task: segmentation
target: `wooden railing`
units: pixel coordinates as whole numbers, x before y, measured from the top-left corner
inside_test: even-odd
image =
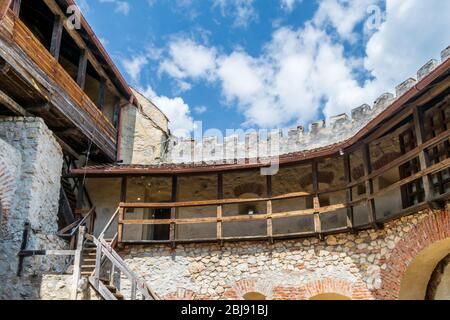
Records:
[[[160,298],[148,285],[145,280],[135,274],[127,265],[119,255],[104,239],[100,238],[98,239],[91,235],[86,235],[86,238],[91,241],[96,245],[96,266],[89,280],[92,286],[107,300],[118,300],[106,287],[101,280],[102,274],[108,273],[112,284],[114,284],[115,273],[118,272],[118,277],[121,273],[131,284],[130,300],[136,300],[138,292],[143,300],[160,300]],[[104,262],[110,262],[109,265]]]
[[[91,235],[94,231],[96,215],[95,207],[86,211],[86,213],[83,217],[64,228],[58,232],[58,236],[69,239],[70,240],[71,248],[75,247],[77,242],[80,228],[84,228],[85,232]]]
[[[11,10],[9,10],[0,28],[0,36],[6,37],[8,40],[18,46],[25,54],[42,72],[37,76],[52,84],[52,88],[59,97],[64,92],[64,98],[50,97],[55,100],[56,107],[66,116],[81,126],[86,126],[85,122],[92,123],[95,129],[94,131],[87,126],[84,133],[89,136],[101,134],[104,146],[100,145],[99,147],[106,147],[110,150],[115,150],[117,138],[117,130],[111,122],[80,87],[77,83],[25,25]],[[70,103],[76,105],[78,110],[72,110],[64,109],[59,105],[61,101],[65,101],[67,97],[71,100]],[[53,94],[49,88],[44,88],[50,91],[49,95]],[[26,66],[21,65],[22,68]]]
[[[372,171],[366,168],[365,176],[355,181],[351,181],[350,177],[348,157],[344,156],[347,183],[340,188],[319,191],[316,182],[312,193],[300,192],[271,197],[251,199],[222,199],[207,201],[200,201],[157,203],[120,203],[118,211],[118,243],[169,243],[173,244],[187,242],[214,241],[258,240],[263,239],[270,240],[306,236],[321,236],[329,234],[373,227],[377,228],[386,221],[424,209],[434,202],[448,200],[449,194],[434,195],[429,184],[424,184],[425,201],[408,207],[387,217],[377,218],[375,206],[375,200],[389,193],[420,179],[427,182],[429,176],[442,171],[450,167],[450,157],[432,166],[424,166],[421,171],[377,191],[373,187],[373,180],[392,169],[400,166],[418,157],[428,149],[448,141],[450,134],[449,129],[396,159],[383,167]],[[170,238],[165,240],[127,240],[124,235],[126,226],[153,226],[155,225],[170,225]],[[223,230],[223,223],[253,221],[263,221],[266,221],[267,231],[264,235],[254,236],[224,237]],[[277,219],[286,218],[302,217],[309,216],[314,218],[314,229],[306,232],[294,233],[274,234],[273,225]],[[202,239],[198,238],[188,239],[180,239],[174,231],[178,226],[187,225],[197,225],[200,229],[202,224],[216,224],[216,234],[215,238]],[[266,214],[242,215],[224,216],[224,206],[244,203],[264,203],[266,208]],[[283,212],[273,212],[272,208],[275,201],[313,197],[314,206],[308,209]],[[329,229],[323,229],[321,223],[323,215],[343,210],[347,208],[347,225]],[[135,209],[170,209],[172,214],[170,219],[133,219],[132,216]],[[216,208],[215,216],[188,218],[177,218],[177,210],[184,208],[200,208],[212,207]],[[321,195],[327,194],[341,192],[347,194],[345,202],[328,206],[321,207],[318,200]],[[355,226],[354,222],[355,218],[353,209],[360,204],[367,204],[367,223]],[[359,185],[364,185],[368,187],[366,192],[359,200],[353,200],[351,195],[352,189]],[[271,192],[271,177],[268,177],[267,189],[270,196]],[[317,168],[313,172],[313,180],[317,180]],[[113,219],[117,219],[115,214]]]

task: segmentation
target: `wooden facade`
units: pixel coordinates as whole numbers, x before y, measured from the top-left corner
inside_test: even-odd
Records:
[[[83,153],[88,151],[100,161],[115,161],[117,156],[118,122],[121,106],[126,105],[133,100],[132,93],[94,36],[88,37],[85,25],[79,30],[70,28],[67,22],[66,1],[43,0],[35,1],[2,1],[1,8],[3,16],[0,22],[0,68],[2,76],[0,78],[0,115],[15,116],[37,116],[43,118],[48,126],[63,143],[63,149]],[[107,93],[109,113],[105,114],[105,98]],[[78,58],[74,55],[79,52],[79,60],[72,63],[67,62]],[[86,88],[87,78],[90,82],[90,88]],[[33,20],[34,15],[42,15]],[[49,20],[46,26],[43,21]]]

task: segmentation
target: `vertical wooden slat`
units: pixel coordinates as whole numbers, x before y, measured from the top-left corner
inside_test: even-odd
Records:
[[[87,65],[88,60],[87,59],[87,53],[85,49],[84,48],[81,52],[79,61],[77,79],[77,83],[82,90],[86,89],[85,88],[86,79]]]
[[[223,206],[218,204],[217,209],[217,229],[216,236],[218,241],[222,243],[223,235],[223,224],[222,220],[223,214]],[[223,174],[219,173],[221,174],[218,174],[218,192],[217,196],[218,200],[222,200],[224,195],[223,194]]]
[[[176,244],[176,223],[173,221],[177,219],[177,208],[171,208],[171,219],[172,221],[170,225],[170,240],[172,244],[174,248]],[[173,202],[177,202],[177,187],[178,181],[177,176],[173,176],[172,179],[172,186],[171,201]]]
[[[420,147],[425,141],[425,135],[423,114],[420,113],[419,107],[415,107],[413,113],[413,118],[415,131],[417,142],[417,146]],[[423,184],[425,195],[425,201],[430,201],[432,197],[432,193],[430,177],[428,175],[423,177]],[[428,154],[425,150],[421,150],[419,154],[420,170],[422,171],[427,169],[430,163],[429,159]]]
[[[313,202],[314,209],[316,210],[320,208],[320,201],[318,191],[319,193],[318,163],[316,159],[314,159],[312,163],[312,173],[313,191],[314,195]],[[315,232],[321,239],[323,238],[322,233],[322,227],[320,217],[320,213],[315,211],[314,216],[314,224]]]
[[[73,278],[71,292],[71,299],[73,300],[77,300],[77,296],[79,280],[81,276],[81,260],[83,248],[84,237],[85,231],[85,227],[81,226],[79,229],[78,235],[78,239],[76,249],[74,260],[73,274]]]
[[[51,41],[50,52],[54,58],[58,61],[59,59],[61,44],[63,28],[63,19],[59,16],[55,16]]]
[[[354,226],[354,218],[353,214],[354,214],[353,206],[350,206],[351,201],[352,203],[353,197],[352,192],[352,188],[347,188],[346,193],[347,216],[347,227],[352,230],[353,230]],[[344,163],[344,165],[345,181],[347,185],[351,183],[351,173],[350,156],[349,154],[345,154],[343,159]]]
[[[273,234],[273,219],[272,214],[273,210],[272,205],[272,201],[268,200],[266,204],[267,207],[266,212],[267,217],[266,221],[267,231],[267,236],[270,243],[274,243]],[[266,178],[267,196],[268,198],[272,198],[273,194],[272,185],[272,175],[267,175]]]
[[[376,221],[377,221],[375,209],[375,204],[374,199],[370,199],[370,196],[374,193],[373,186],[373,180],[367,178],[372,172],[372,167],[370,157],[370,149],[368,144],[364,144],[362,148],[363,157],[364,173],[366,179],[365,181],[366,191],[367,203],[369,223],[374,227],[377,228]]]

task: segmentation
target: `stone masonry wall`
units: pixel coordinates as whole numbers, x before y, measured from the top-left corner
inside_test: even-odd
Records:
[[[23,274],[20,278],[16,276],[18,261],[17,255],[22,241],[22,233],[26,222],[30,223],[31,228],[30,237],[27,249],[62,249],[66,248],[66,243],[56,236],[58,226],[57,220],[62,164],[63,160],[61,148],[42,120],[38,118],[1,118],[0,123],[0,177],[12,177],[8,179],[0,179],[0,188],[8,188],[10,193],[1,193],[2,205],[5,201],[7,211],[3,215],[2,223],[3,227],[0,242],[0,299],[36,299],[40,297],[40,287],[42,274],[49,272],[61,272],[65,270],[66,258],[38,257],[26,258],[24,262]]]
[[[265,242],[228,243],[223,246],[207,244],[180,245],[173,250],[166,246],[137,246],[125,247],[121,252],[127,263],[138,274],[144,276],[149,285],[164,299],[242,299],[246,293],[257,292],[265,295],[267,299],[309,299],[319,294],[330,293],[340,294],[353,299],[398,299],[402,276],[416,254],[432,243],[450,237],[450,216],[448,211],[426,211],[388,223],[383,230],[362,231],[357,234],[341,234],[327,237],[323,242],[315,238],[276,242],[273,246]]]

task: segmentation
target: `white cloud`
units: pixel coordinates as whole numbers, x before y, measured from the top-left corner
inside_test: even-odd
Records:
[[[281,7],[287,11],[290,12],[292,11],[297,3],[300,3],[304,0],[281,0]]]
[[[194,108],[195,113],[199,114],[203,114],[204,113],[208,110],[206,106],[198,106]]]
[[[98,0],[102,3],[110,3],[115,5],[115,12],[122,13],[120,14],[128,15],[129,12],[131,8],[130,9],[130,5],[127,1],[111,0]]]
[[[190,107],[182,98],[178,97],[172,98],[165,96],[160,96],[156,94],[152,88],[149,85],[148,87],[138,89],[141,93],[152,101],[168,118],[170,122],[169,127],[173,135],[180,137],[189,137],[194,129],[194,121],[191,115]]]
[[[195,43],[188,39],[181,39],[177,38],[169,44],[169,57],[161,62],[160,67],[160,72],[164,72],[177,79],[191,78],[195,79],[200,78],[206,78],[210,77],[215,67],[216,54],[215,49],[206,47]]]
[[[124,68],[126,72],[131,78],[134,83],[136,83],[140,80],[140,76],[142,72],[144,67],[147,65],[148,61],[147,57],[144,55],[138,55],[128,59],[124,59],[122,62]]]
[[[366,56],[353,56],[345,51],[346,44],[358,40],[365,44],[364,39],[356,37],[356,26],[363,24],[370,14],[367,9],[379,0],[350,1],[346,0],[323,0],[313,18],[299,29],[280,28],[275,31],[271,41],[265,45],[262,53],[255,57],[241,50],[219,55],[215,49],[202,47],[202,51],[215,53],[208,56],[215,59],[215,63],[209,59],[206,67],[193,69],[199,72],[189,72],[182,62],[190,59],[179,60],[175,64],[173,55],[168,61],[172,62],[173,69],[166,69],[167,73],[186,79],[198,77],[202,74],[208,74],[208,79],[218,81],[227,104],[235,106],[246,118],[245,125],[255,125],[263,127],[271,127],[289,125],[295,123],[304,124],[318,119],[322,112],[328,117],[347,112],[363,103],[372,103],[376,97],[386,91],[393,91],[395,85],[414,75],[416,70],[430,58],[435,56],[450,43],[450,34],[444,30],[450,30],[450,20],[447,15],[450,10],[450,1],[432,0],[425,2],[421,0],[387,0],[385,19],[380,21],[380,28],[367,35]],[[361,84],[357,75],[368,72],[372,77]],[[200,46],[190,42],[191,47]]]
[[[253,6],[254,0],[213,0],[213,7],[219,7],[221,10],[223,16],[230,16],[234,18],[234,27],[247,27],[249,23],[253,21],[258,19],[258,15],[256,11]]]

